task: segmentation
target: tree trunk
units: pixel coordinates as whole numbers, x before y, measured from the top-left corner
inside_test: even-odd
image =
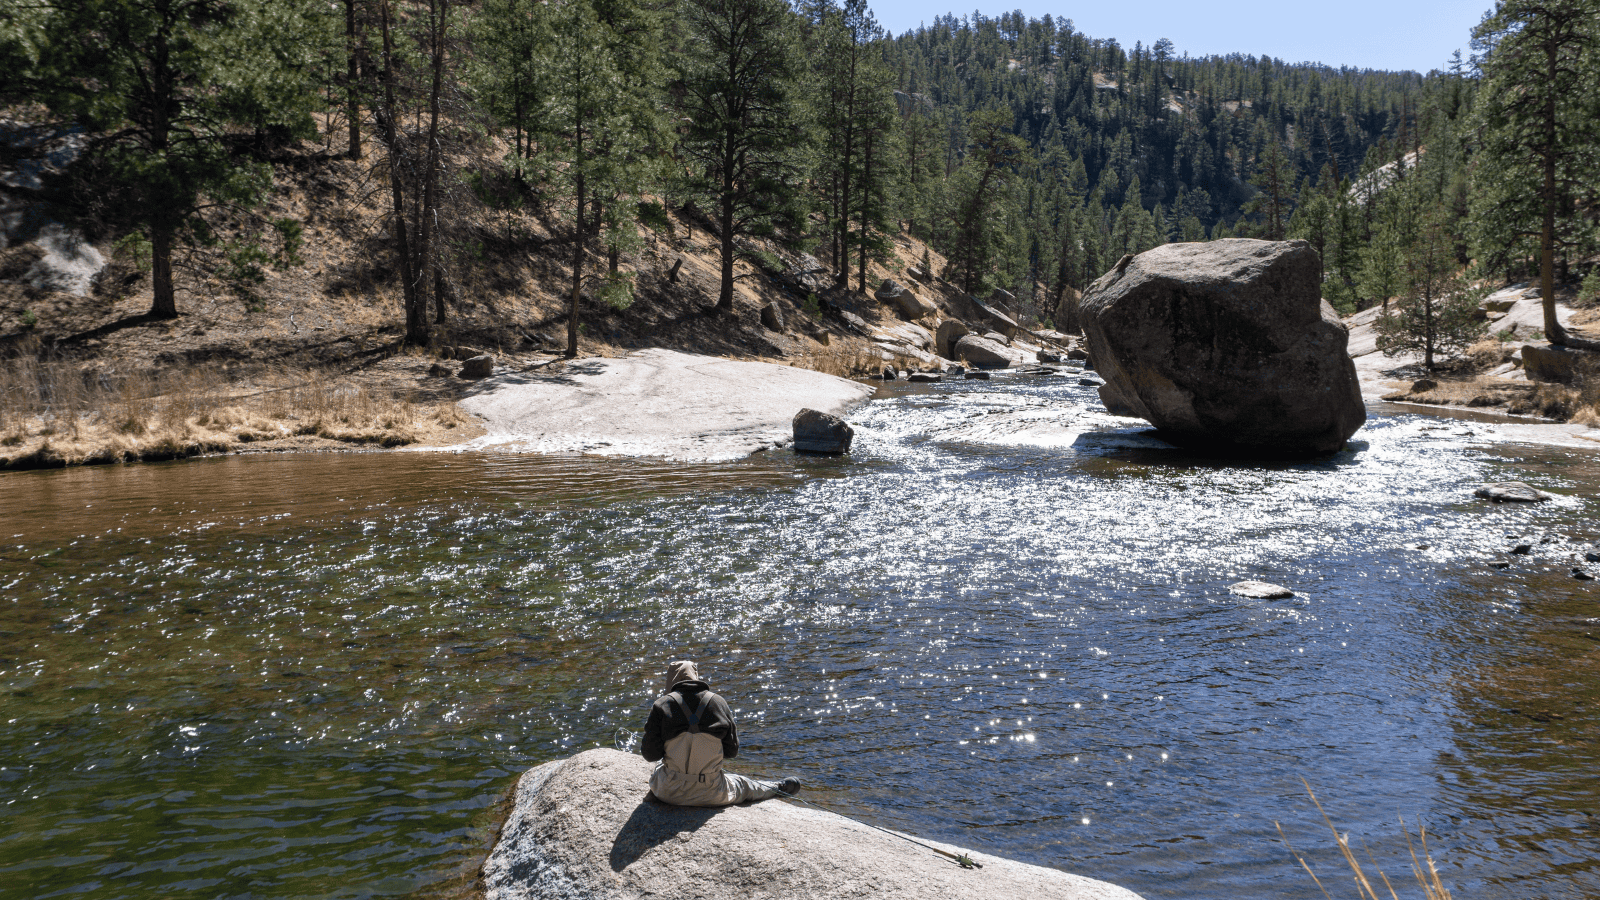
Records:
[[[416,250],[416,300],[419,307],[418,317],[422,330],[418,343],[427,343],[431,338],[426,319],[426,300],[422,278],[429,273],[434,275],[431,285],[435,308],[435,321],[443,322],[445,318],[444,303],[436,246],[437,242],[438,174],[441,164],[441,150],[438,138],[444,57],[444,40],[446,32],[449,0],[431,0],[430,5],[430,29],[432,78],[429,97],[429,124],[425,157],[423,202],[419,227],[419,244]]]
[[[150,316],[157,318],[174,318],[178,315],[175,303],[175,292],[172,275],[173,230],[165,226],[157,226],[152,229],[151,237],[152,245],[152,270],[153,300]]]
[[[870,133],[865,135],[863,182],[861,192],[859,250],[858,289],[864,294],[867,290],[867,280],[869,229],[868,217],[872,179],[874,136]]]
[[[734,262],[735,165],[737,160],[733,133],[724,133],[722,149],[722,181],[718,212],[720,231],[721,274],[718,299],[715,308],[718,312],[731,314],[734,310],[733,297]],[[730,109],[729,121],[738,121]],[[730,96],[729,105],[734,102]]]
[[[360,127],[359,85],[360,79],[359,52],[359,40],[356,16],[356,0],[344,0],[346,23],[347,57],[347,109],[349,138],[348,157],[357,161],[362,158],[362,149]]]
[[[418,275],[411,251],[405,208],[405,194],[403,174],[403,159],[405,155],[397,125],[399,117],[394,95],[393,57],[394,52],[389,24],[389,6],[386,0],[381,9],[381,22],[384,58],[383,74],[384,88],[383,122],[388,150],[396,248],[401,279],[406,322],[405,342],[415,345],[426,345],[430,336],[423,306],[418,296]]]
[[[1554,286],[1555,224],[1557,200],[1556,177],[1557,127],[1556,93],[1547,89],[1543,109],[1545,144],[1542,159],[1543,166],[1542,219],[1540,251],[1540,287],[1546,340],[1557,345],[1564,343],[1566,336],[1557,316]],[[1558,53],[1555,44],[1546,44],[1547,77],[1551,86],[1558,83]]]
[[[587,233],[585,215],[586,207],[586,179],[580,171],[576,178],[576,191],[577,195],[575,233],[572,267],[572,280],[569,299],[568,316],[568,343],[565,356],[569,359],[578,357],[578,347],[581,288],[585,258],[585,240]],[[577,159],[582,157],[582,133],[579,129]]]

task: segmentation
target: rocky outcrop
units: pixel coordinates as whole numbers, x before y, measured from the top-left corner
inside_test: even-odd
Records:
[[[967,334],[958,339],[953,348],[956,357],[977,368],[1008,368],[1014,363],[1012,355],[1001,345],[977,335]]]
[[[978,853],[969,854],[983,868],[966,870],[937,853],[839,815],[781,800],[724,808],[690,808],[665,805],[648,796],[649,765],[639,757],[608,749],[597,749],[530,769],[519,780],[509,815],[481,871],[485,900],[616,900],[645,897],[709,900],[821,900],[835,898],[918,900],[959,897],[965,900],[1139,900],[1138,895],[1109,883]],[[922,842],[957,855],[965,851],[931,841]]]
[[[994,305],[992,297],[990,302],[981,301],[973,295],[969,300],[979,313],[979,324],[989,329],[1000,333],[1008,340],[1012,340],[1023,330],[1020,325],[1005,312]],[[994,293],[1010,297],[1009,293],[1000,291]]]
[[[849,451],[853,438],[853,429],[842,418],[807,408],[797,413],[793,421],[794,449],[799,452],[838,455]]]
[[[1231,239],[1204,243],[1170,244],[1124,260],[1087,290],[1079,307],[1089,352],[1106,383],[1099,393],[1109,412],[1148,419],[1175,442],[1226,455],[1298,457],[1337,452],[1366,419],[1354,364],[1346,352],[1347,331],[1332,309],[1320,299],[1320,260],[1307,243]]]

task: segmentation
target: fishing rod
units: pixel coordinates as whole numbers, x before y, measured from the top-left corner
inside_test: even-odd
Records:
[[[982,864],[973,859],[969,853],[955,854],[916,840],[906,835],[826,809],[796,795],[777,789],[779,795],[801,802],[821,811],[837,815],[932,851],[955,862],[965,869],[983,869]]]

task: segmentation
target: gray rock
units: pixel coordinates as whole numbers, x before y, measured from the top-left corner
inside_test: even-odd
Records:
[[[466,360],[458,373],[458,377],[464,379],[475,380],[488,377],[493,374],[495,359],[492,355],[485,354],[472,357]]]
[[[995,332],[985,332],[980,336],[984,339],[1003,346],[1009,344],[1009,340],[1005,335]]]
[[[1512,554],[1519,555],[1528,555],[1532,553],[1533,546],[1528,543],[1522,543],[1514,546],[1510,551]]]
[[[919,297],[892,279],[885,279],[875,295],[878,300],[894,305],[902,317],[911,320],[923,318],[934,313],[938,308],[931,302]]]
[[[1541,502],[1551,500],[1550,496],[1533,488],[1525,483],[1519,482],[1485,484],[1474,491],[1474,496],[1496,502]]]
[[[966,371],[962,374],[965,380],[991,380],[991,374],[986,371],[975,371]]]
[[[930,382],[941,382],[943,379],[943,375],[939,373],[919,372],[910,373],[908,380],[911,382],[925,383]]]
[[[1098,387],[1107,384],[1104,380],[1096,376],[1084,376],[1079,378],[1078,383],[1079,386],[1091,386]]]
[[[464,345],[458,345],[448,349],[448,358],[452,360],[464,362],[478,356],[485,355],[486,351],[476,348]]]
[[[867,323],[859,316],[847,310],[840,310],[838,314],[840,319],[850,328],[862,334],[866,334],[868,331]]]
[[[1321,261],[1307,243],[1230,239],[1205,243],[1172,243],[1128,259],[1094,283],[1079,305],[1090,356],[1108,383],[1099,392],[1109,412],[1145,418],[1180,443],[1229,454],[1292,457],[1336,453],[1366,419],[1354,364],[1347,352],[1348,331],[1331,307],[1320,299]]]
[[[906,268],[906,273],[908,277],[916,281],[925,283],[930,280],[930,274],[921,268],[916,266],[911,266]]]
[[[1036,357],[1038,362],[1048,364],[1059,364],[1064,361],[1060,353],[1042,349],[1036,352]]]
[[[785,323],[782,311],[776,303],[768,303],[760,309],[760,319],[763,327],[771,331],[781,333],[785,331]]]
[[[853,429],[839,417],[807,408],[797,413],[793,420],[794,448],[797,452],[837,455],[849,452],[853,437]]]
[[[1250,580],[1239,582],[1229,586],[1230,593],[1254,599],[1282,599],[1294,596],[1294,592],[1280,585],[1259,581]]]
[[[885,364],[882,368],[880,375],[881,379],[887,381],[893,381],[898,379],[898,372],[894,366]]]
[[[1546,345],[1527,344],[1523,346],[1521,353],[1524,370],[1528,379],[1532,381],[1568,384],[1575,379],[1577,372],[1576,364],[1581,354],[1565,347]]]
[[[1591,575],[1583,569],[1579,567],[1573,567],[1571,570],[1571,577],[1575,579],[1587,581],[1594,580],[1594,576]]]
[[[1010,316],[1003,311],[971,295],[970,300],[979,313],[979,324],[1003,335],[1008,340],[1013,339],[1022,329]]]
[[[1013,364],[1012,356],[1000,345],[990,340],[967,333],[959,339],[953,348],[954,355],[972,366],[979,368],[1007,368]]]
[[[616,900],[645,897],[708,900],[826,900],[833,898],[873,898],[877,900],[924,900],[928,898],[1063,900],[1139,900],[1137,895],[1109,883],[978,853],[970,855],[983,868],[968,871],[937,854],[834,813],[781,800],[724,808],[675,807],[655,801],[646,788],[651,766],[639,757],[609,749],[596,749],[529,769],[519,780],[508,817],[480,872],[485,900]],[[923,842],[955,855],[967,850],[931,841]]]
[[[1591,550],[1585,552],[1584,557],[1587,562],[1600,562],[1600,552]]]
[[[884,279],[880,286],[874,293],[875,298],[881,302],[893,303],[902,294],[907,293],[907,289],[892,279]]]
[[[1489,564],[1492,568],[1501,569],[1505,569],[1509,568],[1511,564],[1510,561],[1504,560],[1492,560]]]
[[[1073,346],[1067,352],[1067,359],[1072,360],[1087,361],[1089,357],[1087,351],[1079,347]]]
[[[939,324],[934,343],[935,351],[938,355],[948,358],[956,358],[955,344],[961,338],[971,333],[969,328],[962,322],[956,319],[946,319]]]

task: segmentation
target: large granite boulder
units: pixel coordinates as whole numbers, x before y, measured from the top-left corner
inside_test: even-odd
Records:
[[[953,347],[956,357],[977,368],[983,369],[996,368],[1007,368],[1013,365],[1015,361],[1013,355],[1002,345],[988,339],[971,334],[959,338]]]
[[[912,320],[919,319],[933,314],[938,309],[933,303],[918,296],[892,279],[885,279],[873,296],[880,301],[894,305],[902,317]]]
[[[970,296],[970,301],[978,313],[978,323],[1003,335],[1008,340],[1014,339],[1023,329],[1015,320],[1002,309],[994,305],[994,296],[988,304],[974,296]],[[996,290],[994,295],[1012,296],[1007,292]]]
[[[853,428],[838,416],[807,408],[799,411],[793,419],[794,448],[797,452],[837,455],[848,452],[853,439]]]
[[[1080,314],[1090,355],[1107,383],[1099,392],[1109,412],[1148,419],[1175,442],[1227,455],[1298,457],[1338,452],[1366,419],[1355,368],[1347,352],[1348,331],[1331,307],[1320,299],[1321,261],[1306,242],[1232,239],[1203,243],[1169,244],[1123,260],[1091,286],[1080,302]]]
[[[1525,344],[1520,351],[1526,377],[1531,381],[1562,383],[1572,383],[1576,377],[1581,351],[1576,351],[1566,347],[1547,344]]]
[[[826,898],[1009,900],[1140,900],[1134,893],[1106,882],[974,852],[969,855],[983,868],[966,870],[940,855],[839,815],[781,800],[724,808],[691,808],[666,805],[649,796],[647,784],[651,766],[637,756],[608,749],[595,749],[533,768],[520,778],[510,813],[481,871],[485,900],[614,900],[645,897],[717,900],[822,900]],[[958,855],[964,850],[931,841],[923,842]]]
[[[951,318],[944,320],[939,324],[934,343],[934,351],[941,356],[950,359],[956,359],[955,345],[958,340],[970,333],[970,329],[960,320]]]

